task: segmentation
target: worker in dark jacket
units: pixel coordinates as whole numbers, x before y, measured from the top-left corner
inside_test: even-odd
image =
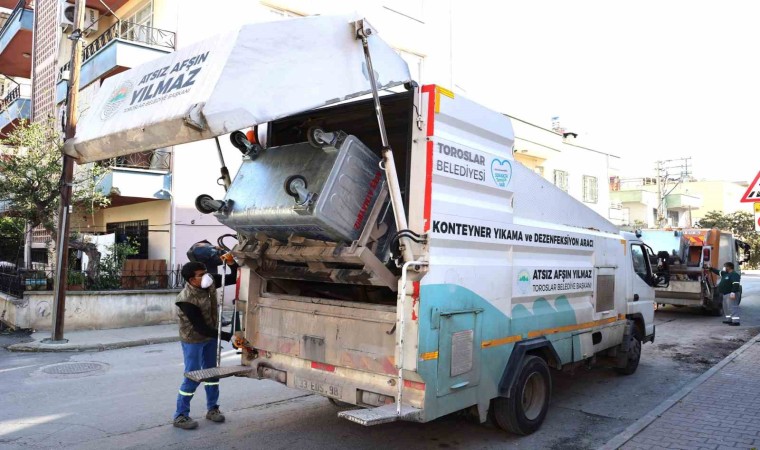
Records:
[[[710,271],[720,276],[720,281],[718,285],[718,290],[723,296],[723,307],[725,318],[724,323],[734,326],[740,326],[739,306],[741,291],[740,278],[740,274],[734,270],[734,264],[731,262],[726,262],[722,271],[709,267]]]
[[[216,367],[216,362],[218,314],[216,288],[222,286],[235,284],[237,275],[237,266],[231,258],[226,260],[232,271],[226,276],[224,284],[220,274],[209,274],[205,265],[200,262],[189,262],[182,267],[181,274],[187,283],[178,296],[176,303],[178,308],[180,340],[183,352],[185,372]],[[198,426],[198,422],[190,418],[189,413],[191,400],[199,383],[185,377],[179,389],[176,411],[174,415],[174,426],[183,429],[193,429]],[[219,423],[224,422],[225,418],[219,409],[218,401],[219,395],[219,379],[213,379],[204,383],[207,401],[207,419]],[[231,334],[223,331],[220,338],[228,342],[231,338]]]

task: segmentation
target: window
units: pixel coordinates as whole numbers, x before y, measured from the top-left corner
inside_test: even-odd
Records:
[[[584,175],[583,178],[583,201],[589,203],[598,203],[598,182],[596,177]]]
[[[679,226],[679,213],[676,211],[669,211],[667,212],[669,225],[674,226]]]
[[[144,6],[139,8],[135,13],[122,20],[120,27],[120,35],[124,38],[132,41],[150,43],[150,29],[153,25],[152,21],[153,17],[153,8],[152,1],[148,1]]]
[[[554,183],[557,187],[566,192],[568,191],[568,172],[561,170],[554,170]]]
[[[646,282],[648,279],[649,270],[646,256],[646,252],[643,246],[639,245],[631,245],[631,252],[633,264],[634,271],[640,278]]]
[[[138,246],[138,253],[127,258],[130,259],[148,259],[148,220],[110,223],[106,223],[106,233],[115,233],[115,243],[124,243],[131,239]]]
[[[732,241],[731,237],[727,234],[721,233],[719,243],[719,256],[720,260],[717,264],[723,264],[726,262],[734,262],[734,249],[732,245]]]

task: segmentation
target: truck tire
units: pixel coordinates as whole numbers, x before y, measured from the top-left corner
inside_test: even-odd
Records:
[[[528,435],[538,430],[544,420],[547,413],[551,395],[551,377],[547,363],[540,357],[528,355],[523,360],[514,387],[514,393],[509,397],[498,397],[492,400],[490,411],[492,420],[499,428],[512,433],[522,435]]]
[[[626,365],[622,367],[616,367],[615,370],[622,375],[630,375],[636,372],[640,360],[642,345],[642,338],[638,329],[634,327],[633,333],[629,335],[628,352],[627,351]]]
[[[703,307],[703,313],[707,315],[715,317],[723,315],[723,308],[722,295],[716,291],[713,297],[712,305]]]

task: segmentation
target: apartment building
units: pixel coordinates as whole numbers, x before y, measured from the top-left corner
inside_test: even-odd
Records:
[[[72,231],[92,234],[115,233],[117,243],[131,237],[139,244],[138,259],[164,259],[171,268],[186,262],[186,249],[203,238],[215,243],[217,237],[230,231],[212,217],[198,213],[193,203],[200,193],[220,198],[225,193],[218,181],[220,164],[215,142],[210,140],[144,152],[98,163],[110,169],[100,188],[110,197],[111,205],[92,215],[72,213]],[[86,115],[91,101],[105,79],[167,53],[244,24],[285,19],[307,15],[351,12],[343,1],[268,1],[228,0],[219,5],[197,0],[87,0],[86,24],[80,81],[79,114]],[[63,0],[0,0],[0,6],[8,9],[9,19],[0,33],[0,72],[8,79],[28,86],[27,90],[16,89],[15,97],[6,95],[5,103],[14,102],[13,113],[3,127],[11,127],[21,119],[43,120],[54,118],[63,123],[69,80],[73,4]],[[440,43],[450,30],[450,12],[444,7],[434,7],[422,1],[371,0],[359,4],[361,11],[408,62],[413,75],[425,82],[444,82],[450,66],[450,51]],[[235,174],[242,158],[224,136],[219,140],[225,164]],[[42,248],[46,242],[45,232],[36,232],[33,247]]]
[[[515,132],[514,156],[516,160],[533,170],[599,214],[617,225],[624,225],[628,220],[626,213],[619,204],[611,200],[609,181],[615,177],[619,170],[620,157],[615,155],[583,146],[576,142],[577,134],[563,130],[556,121],[551,128],[514,118],[513,125]]]
[[[748,186],[748,182],[743,181],[705,180],[689,180],[682,182],[670,182],[663,190],[663,215],[666,225],[677,227],[692,227],[710,211],[718,211],[724,213],[742,211],[753,213],[752,204],[740,201]],[[657,227],[658,189],[655,178],[643,178],[621,179],[611,193],[613,201],[620,203],[629,216],[629,224],[649,228]]]

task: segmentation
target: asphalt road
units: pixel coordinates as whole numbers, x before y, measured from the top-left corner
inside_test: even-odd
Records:
[[[117,448],[247,449],[418,448],[443,449],[466,448],[527,448],[588,449],[598,447],[760,331],[760,277],[744,275],[743,327],[731,327],[721,324],[721,318],[707,317],[688,309],[670,307],[656,312],[657,342],[645,345],[638,373],[624,378],[605,368],[581,369],[572,374],[555,374],[554,397],[545,425],[535,435],[519,438],[503,432],[488,424],[482,425],[459,413],[426,424],[395,423],[365,428],[336,417],[337,409],[324,398],[286,388],[274,382],[243,379],[223,379],[220,402],[228,420],[224,425],[202,420],[198,430],[186,431],[173,428],[170,421],[182,372],[179,343],[165,344],[94,353],[62,354],[17,354],[0,349],[0,448],[73,448],[92,449]],[[79,374],[55,374],[57,363],[97,363],[98,370]],[[191,415],[202,417],[206,396],[199,392]],[[0,335],[0,346],[19,341],[19,335]],[[229,350],[224,358],[227,365],[235,365],[237,357]],[[79,370],[96,367],[80,365]]]

